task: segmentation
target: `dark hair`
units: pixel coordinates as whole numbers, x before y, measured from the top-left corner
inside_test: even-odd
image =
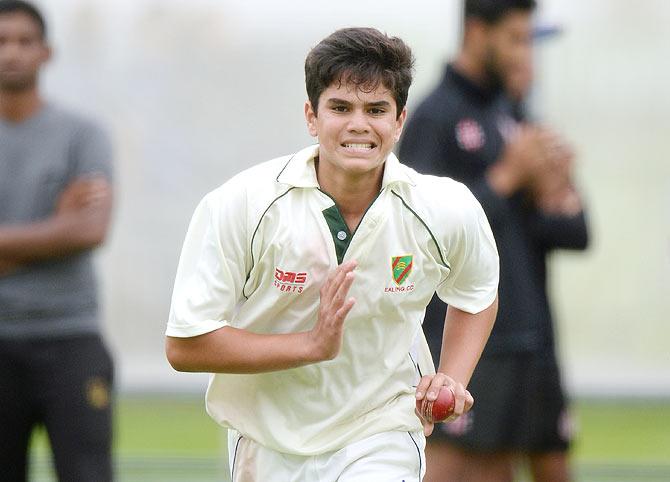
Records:
[[[368,92],[375,90],[380,84],[391,91],[396,103],[398,117],[406,105],[413,72],[414,58],[410,49],[399,37],[390,37],[373,28],[345,28],[336,31],[317,44],[308,54],[305,63],[305,77],[307,94],[315,114],[317,114],[318,102],[322,92],[335,82],[344,83],[352,83],[358,88]]]
[[[501,20],[502,18],[513,10],[521,10],[531,13],[537,6],[536,0],[465,0],[464,15],[465,19],[472,18],[477,18],[488,24],[494,24]]]
[[[19,12],[24,13],[32,18],[37,25],[40,31],[41,40],[46,40],[46,24],[43,16],[36,6],[28,2],[21,0],[0,0],[0,15],[5,14]]]

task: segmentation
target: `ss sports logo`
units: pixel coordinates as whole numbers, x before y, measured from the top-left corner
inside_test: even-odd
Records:
[[[273,285],[280,291],[288,293],[302,293],[305,284],[307,280],[307,272],[298,272],[286,271],[279,268],[275,268],[274,279]]]
[[[296,273],[297,272],[284,271],[276,267],[275,272],[275,279],[280,282],[283,282],[299,284],[303,284],[306,282],[307,274],[306,272]]]

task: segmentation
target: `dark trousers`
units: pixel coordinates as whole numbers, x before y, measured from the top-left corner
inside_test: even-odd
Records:
[[[18,340],[0,339],[0,480],[7,482],[26,482],[27,476],[29,441],[35,426],[42,425],[46,428],[53,454],[59,482],[107,482],[113,480],[111,454],[112,426],[112,401],[113,364],[109,354],[98,335],[82,335],[64,338],[41,340]]]

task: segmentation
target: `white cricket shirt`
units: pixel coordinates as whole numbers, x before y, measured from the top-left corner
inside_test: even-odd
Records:
[[[197,207],[187,233],[178,268],[166,334],[173,337],[193,337],[229,325],[259,333],[286,333],[310,330],[316,322],[319,303],[319,289],[330,271],[343,261],[356,258],[358,265],[350,293],[357,301],[345,321],[342,351],[335,359],[288,370],[258,374],[213,374],[206,395],[208,413],[219,423],[276,451],[311,456],[334,450],[381,431],[421,431],[421,424],[414,412],[414,395],[418,368],[410,353],[414,344],[425,346],[421,326],[426,306],[436,290],[442,301],[473,314],[490,306],[496,296],[498,280],[498,257],[493,236],[482,208],[466,186],[447,178],[419,174],[390,154],[385,164],[381,190],[354,232],[350,232],[331,196],[319,190],[314,163],[319,146],[312,146],[292,155],[269,161],[242,172],[206,196]]]

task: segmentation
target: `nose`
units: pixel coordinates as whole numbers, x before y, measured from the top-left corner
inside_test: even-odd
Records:
[[[349,132],[360,133],[365,133],[369,132],[369,125],[368,120],[364,112],[360,110],[354,110],[349,118],[349,122],[347,128]]]
[[[17,42],[2,42],[0,45],[0,61],[6,64],[12,64],[17,62],[20,56],[20,48]]]

